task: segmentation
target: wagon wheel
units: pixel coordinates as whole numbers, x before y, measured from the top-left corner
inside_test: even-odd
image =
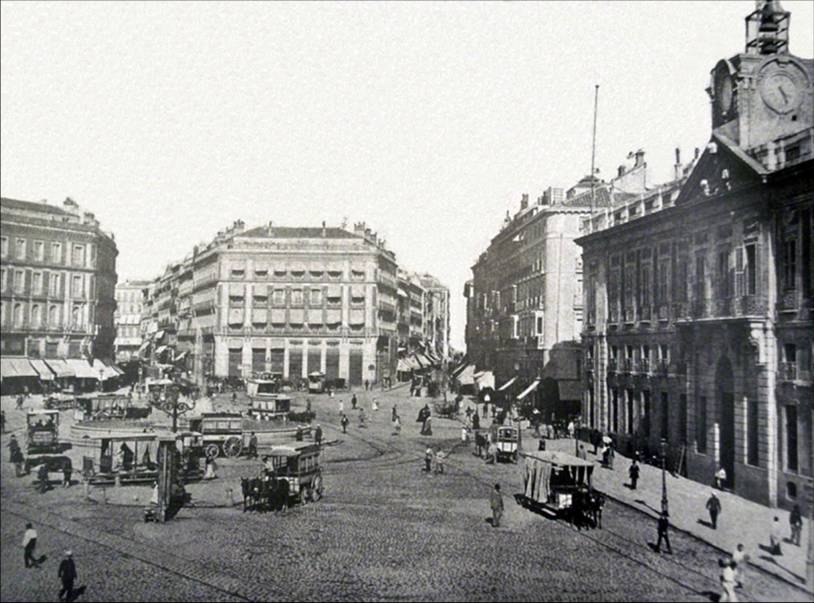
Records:
[[[214,459],[218,457],[220,452],[218,444],[214,443],[211,443],[206,446],[204,450],[206,457]]]
[[[314,478],[313,487],[311,493],[311,499],[315,502],[321,499],[323,495],[323,487],[322,478],[320,474]]]
[[[231,436],[224,441],[223,445],[223,449],[224,453],[227,457],[232,458],[237,457],[241,453],[242,449],[242,443],[241,438],[235,436]]]

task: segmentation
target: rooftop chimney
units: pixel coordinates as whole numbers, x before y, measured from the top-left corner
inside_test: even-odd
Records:
[[[528,207],[528,198],[529,198],[528,194],[524,193],[521,198],[521,203],[520,207],[521,211],[527,209]]]
[[[694,152],[694,160],[698,160],[698,159],[700,155],[700,149],[697,147],[695,147]]]
[[[634,167],[639,167],[643,165],[644,165],[644,158],[645,154],[644,150],[640,149],[635,152],[635,162]]]
[[[327,236],[326,223],[324,220],[322,223],[322,237],[324,238]]]
[[[683,174],[683,171],[681,163],[680,148],[676,147],[675,152],[675,160],[674,171],[675,179],[677,180],[681,178]]]
[[[623,177],[626,171],[626,167],[623,165],[619,165],[618,168],[617,173],[617,177]]]
[[[273,222],[270,220],[269,219],[267,226],[267,234],[268,236],[272,236]]]

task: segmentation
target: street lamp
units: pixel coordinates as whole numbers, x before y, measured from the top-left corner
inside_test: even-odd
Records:
[[[666,482],[666,453],[667,441],[663,437],[661,440],[661,454],[662,476],[662,494],[661,505],[662,513],[669,516],[668,509],[667,487]]]
[[[575,456],[579,456],[578,443],[579,445],[579,432],[581,421],[582,420],[578,417],[574,419],[574,428],[575,428],[574,432],[575,446]]]
[[[165,396],[164,401],[160,399],[152,402],[154,406],[171,415],[172,419],[172,431],[174,434],[177,430],[177,422],[178,416],[194,409],[195,405],[194,399],[190,402],[180,401],[180,391],[178,385],[173,385],[169,387],[165,386]]]

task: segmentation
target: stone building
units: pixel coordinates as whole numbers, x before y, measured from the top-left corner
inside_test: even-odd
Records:
[[[128,280],[117,284],[115,291],[116,308],[114,316],[116,331],[116,337],[114,343],[114,353],[116,362],[125,362],[138,359],[138,353],[142,343],[141,325],[144,299],[143,290],[150,282],[142,280],[138,281]]]
[[[550,187],[531,205],[528,195],[523,194],[519,210],[514,216],[506,215],[501,229],[472,268],[473,278],[464,289],[467,300],[467,324],[466,331],[467,357],[479,369],[494,371],[498,386],[511,380],[519,387],[531,385],[539,407],[545,398],[554,406],[564,393],[578,403],[579,346],[567,346],[566,342],[579,341],[582,322],[582,261],[580,251],[574,240],[579,234],[581,218],[590,214],[592,204],[603,207],[607,202],[607,193],[597,178],[588,176],[567,191]],[[543,395],[537,388],[545,378],[551,380]],[[560,357],[557,362],[552,362],[553,355]]]
[[[179,363],[198,377],[246,377],[258,372],[272,372],[292,380],[305,378],[310,372],[321,371],[330,379],[343,378],[353,385],[395,375],[397,356],[397,266],[395,256],[364,223],[356,224],[353,232],[333,227],[312,228],[265,226],[247,230],[239,220],[207,244],[198,245],[185,260],[168,266],[163,275],[144,288],[145,306],[142,328],[145,338],[144,356],[161,363]]]
[[[586,317],[582,345],[587,363],[583,414],[591,425],[610,433],[622,450],[638,448],[657,454],[664,437],[670,466],[706,484],[720,466],[727,470],[727,486],[739,494],[765,504],[787,507],[803,500],[803,482],[811,475],[812,393],[812,324],[814,166],[813,91],[814,62],[788,53],[788,16],[776,2],[765,2],[747,17],[746,51],[718,62],[711,73],[712,131],[709,143],[688,171],[678,163],[675,180],[634,199],[614,194],[611,207],[585,222],[585,235],[577,241],[584,249]]]
[[[69,198],[59,207],[43,202],[33,202],[2,198],[0,202],[0,221],[2,225],[0,261],[0,353],[4,356],[26,356],[34,358],[89,358],[112,359],[115,334],[114,322],[117,248],[112,234],[103,232],[93,213],[82,210],[77,203]]]
[[[423,321],[424,331],[423,337],[427,348],[440,358],[448,358],[450,354],[449,346],[450,330],[450,320],[449,289],[435,277],[426,273],[419,276],[420,281],[425,293]]]

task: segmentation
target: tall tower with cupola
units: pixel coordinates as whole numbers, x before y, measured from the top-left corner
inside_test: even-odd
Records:
[[[747,149],[763,144],[786,134],[791,134],[812,126],[814,99],[812,84],[814,77],[814,60],[796,57],[789,53],[790,12],[784,11],[778,0],[758,0],[754,11],[746,17],[746,43],[744,52],[718,62],[712,71],[710,85],[707,91],[711,98],[713,131],[728,138],[742,148]]]

